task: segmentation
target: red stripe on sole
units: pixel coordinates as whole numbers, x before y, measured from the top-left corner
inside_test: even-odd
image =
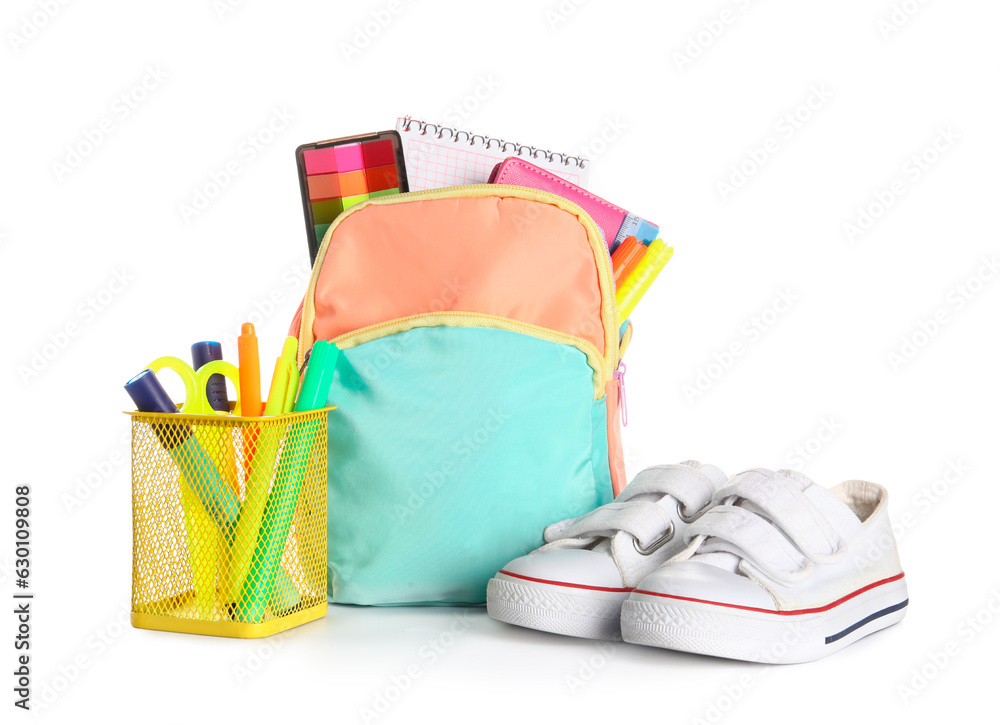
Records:
[[[507,576],[528,581],[550,585],[595,591],[599,591],[617,593],[628,593],[634,590],[631,588],[618,588],[594,586],[565,582],[536,578],[513,573],[505,570],[501,570],[497,573]]]
[[[806,609],[779,611],[700,599],[692,598],[645,590],[635,589],[635,593],[704,604],[755,612],[785,616],[819,613],[829,610],[865,592],[882,585],[900,580],[904,577],[904,573],[899,574],[873,583],[859,589],[827,605],[821,607]]]

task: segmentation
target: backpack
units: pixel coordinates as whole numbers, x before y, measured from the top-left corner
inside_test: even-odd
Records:
[[[582,209],[557,195],[521,187],[486,184],[407,193],[372,199],[343,212],[326,231],[303,302],[288,333],[298,337],[300,360],[316,339],[332,340],[341,350],[329,403],[337,406],[328,420],[328,598],[333,602],[361,604],[475,604],[484,602],[487,582],[507,562],[540,546],[545,525],[580,515],[610,501],[625,483],[619,420],[619,360],[631,337],[631,326],[618,321],[609,253],[599,229]]]

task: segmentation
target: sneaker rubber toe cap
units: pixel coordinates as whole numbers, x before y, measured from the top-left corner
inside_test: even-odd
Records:
[[[524,578],[554,584],[574,585],[585,588],[610,589],[623,589],[623,583],[618,569],[609,553],[597,551],[577,549],[551,549],[542,551],[536,551],[512,561],[501,570],[499,574],[506,574],[516,578]]]
[[[738,573],[731,572],[713,565],[694,561],[686,561],[665,565],[644,578],[635,589],[634,595],[650,595],[691,600],[717,604],[777,611],[774,601],[760,585]]]

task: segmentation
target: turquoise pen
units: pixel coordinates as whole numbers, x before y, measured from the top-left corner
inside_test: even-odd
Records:
[[[286,475],[278,475],[267,500],[261,529],[251,562],[250,572],[244,583],[241,601],[249,621],[261,621],[264,617],[266,608],[274,592],[275,575],[282,556],[296,510],[305,472],[320,425],[324,421],[311,421],[302,433],[298,445],[287,445],[278,461],[277,471],[288,470]],[[295,413],[326,408],[337,362],[340,350],[332,343],[320,339],[313,346],[305,372],[301,390],[294,407]]]

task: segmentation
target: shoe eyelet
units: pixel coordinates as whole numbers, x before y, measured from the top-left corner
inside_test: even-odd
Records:
[[[633,545],[638,554],[642,556],[647,556],[653,553],[667,543],[673,538],[675,531],[675,527],[673,522],[671,522],[666,532],[647,547],[645,548],[640,547],[637,539],[633,535]]]
[[[677,507],[677,513],[679,518],[685,523],[690,524],[699,517],[712,506],[712,499],[708,503],[692,515],[687,515],[684,511],[683,503],[678,502]]]

